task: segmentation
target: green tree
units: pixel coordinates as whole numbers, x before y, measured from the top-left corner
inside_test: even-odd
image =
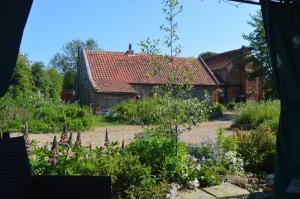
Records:
[[[251,20],[247,22],[253,29],[253,31],[246,35],[244,33],[243,38],[249,42],[248,51],[243,51],[247,53],[243,55],[243,59],[253,64],[254,73],[249,78],[258,77],[263,77],[263,85],[264,93],[266,98],[277,98],[277,94],[275,86],[275,82],[273,76],[273,71],[269,55],[267,43],[265,30],[264,29],[262,15],[261,11],[257,11],[256,15],[251,15]]]
[[[60,100],[60,97],[63,85],[63,77],[53,66],[46,71],[48,82],[49,80],[49,89],[48,94],[49,92],[49,97],[55,100]]]
[[[203,59],[217,54],[218,53],[210,51],[206,51],[201,53],[200,54],[199,56],[203,58]]]
[[[11,85],[9,91],[10,94],[14,97],[27,94],[28,93],[32,92],[33,88],[33,79],[30,67],[30,63],[26,55],[20,54],[19,54],[12,78]]]
[[[154,68],[152,76],[158,76],[167,74],[168,72],[166,85],[162,85],[157,88],[154,96],[161,96],[158,98],[163,107],[158,111],[157,116],[159,125],[156,127],[159,133],[163,133],[174,141],[175,150],[177,154],[177,142],[179,134],[186,130],[188,130],[199,121],[204,118],[197,117],[202,114],[205,107],[199,106],[199,101],[191,96],[193,87],[191,83],[194,78],[193,68],[190,66],[186,66],[173,60],[181,54],[181,47],[179,43],[179,38],[177,31],[178,23],[176,22],[176,18],[184,9],[178,0],[162,0],[163,13],[165,16],[166,23],[159,28],[165,35],[162,45],[170,51],[166,54],[161,54],[160,45],[160,40],[150,40],[149,38],[139,43],[142,52],[151,55],[150,63]],[[160,72],[165,69],[164,73]]]
[[[32,64],[31,69],[32,74],[33,78],[34,87],[34,91],[38,91],[42,93],[45,97],[49,97],[49,86],[50,82],[47,75],[45,68],[45,65],[41,62],[36,62]]]
[[[70,90],[74,90],[75,88],[75,80],[77,68],[78,58],[78,50],[79,48],[88,49],[99,49],[97,42],[93,39],[89,39],[85,41],[78,40],[74,40],[70,41],[63,45],[61,52],[56,53],[52,59],[50,61],[51,66],[55,67],[58,71],[62,73],[64,77],[64,80],[63,89]]]

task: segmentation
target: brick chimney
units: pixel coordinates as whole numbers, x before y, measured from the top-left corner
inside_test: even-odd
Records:
[[[125,55],[131,56],[134,55],[134,51],[132,49],[132,44],[129,44],[129,48],[128,49],[125,53]]]

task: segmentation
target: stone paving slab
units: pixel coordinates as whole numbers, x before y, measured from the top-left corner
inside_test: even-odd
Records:
[[[199,189],[196,190],[190,190],[179,193],[179,197],[182,199],[215,199],[217,198]]]
[[[215,186],[204,188],[202,189],[206,192],[220,199],[231,198],[247,198],[250,194],[250,192],[246,190],[236,186],[229,183],[223,183],[223,184]]]

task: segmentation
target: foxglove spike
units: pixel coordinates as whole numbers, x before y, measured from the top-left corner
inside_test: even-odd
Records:
[[[53,165],[55,165],[57,162],[57,139],[55,135],[52,143],[52,145],[51,150],[49,156],[49,162]]]
[[[68,141],[68,133],[67,126],[68,125],[64,124],[64,129],[61,135],[60,142],[62,145],[67,145]]]
[[[64,127],[63,131],[67,133],[68,132],[68,128],[66,123],[64,123]]]
[[[122,141],[121,149],[124,150],[125,148],[124,138]]]
[[[79,131],[77,134],[76,142],[75,140],[75,146],[77,147],[81,147],[81,135]]]
[[[68,145],[71,146],[72,144],[72,140],[73,138],[72,131],[69,135],[68,141]]]
[[[57,148],[57,138],[55,135],[52,143],[51,151],[52,150],[53,150]]]
[[[30,151],[30,146],[29,135],[29,131],[27,123],[25,123],[25,127],[23,129],[23,133],[26,149],[28,154]]]
[[[108,131],[106,127],[106,129],[105,141],[104,146],[106,146],[106,148],[109,144]]]

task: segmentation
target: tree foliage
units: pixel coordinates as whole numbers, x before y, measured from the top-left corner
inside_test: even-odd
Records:
[[[249,49],[248,53],[244,57],[247,62],[252,62],[253,64],[254,74],[253,72],[252,77],[263,77],[263,83],[264,93],[266,98],[276,98],[277,94],[275,86],[275,82],[273,76],[273,72],[269,55],[266,37],[266,33],[265,33],[261,11],[258,11],[255,15],[251,15],[251,20],[247,22],[253,29],[253,31],[246,35],[244,33],[243,38],[249,42]]]
[[[48,69],[46,73],[47,73],[47,77],[49,81],[49,97],[55,100],[60,100],[60,95],[62,90],[63,82],[63,76],[53,67],[52,67]]]
[[[60,52],[57,52],[54,56],[50,61],[50,65],[54,67],[60,72],[62,73],[64,77],[63,84],[63,88],[67,90],[74,90],[75,86],[75,80],[77,68],[78,58],[78,50],[79,48],[86,49],[99,49],[97,42],[93,39],[89,39],[85,41],[79,40],[74,40],[70,41],[63,45],[63,46]]]
[[[49,88],[50,82],[48,78],[44,64],[41,62],[36,62],[32,64],[31,69],[33,80],[34,85],[34,89],[32,89],[36,92],[40,92],[44,94],[46,96],[44,97],[49,97]]]
[[[197,116],[202,115],[203,107],[199,107],[198,99],[192,97],[192,92],[193,86],[191,83],[194,78],[193,67],[175,62],[175,58],[179,56],[182,48],[179,42],[179,37],[177,33],[178,24],[176,20],[178,16],[183,10],[183,6],[181,5],[179,0],[162,0],[162,11],[165,17],[165,23],[159,27],[164,34],[164,39],[160,40],[158,39],[150,40],[150,38],[140,42],[141,50],[144,53],[151,55],[152,58],[150,62],[154,69],[153,76],[159,76],[164,74],[161,73],[162,69],[167,69],[167,80],[165,85],[161,85],[154,89],[155,96],[159,96],[160,102],[163,106],[158,112],[157,117],[159,121],[158,132],[166,135],[177,143],[178,137],[179,134],[186,130],[190,130],[192,126],[197,124],[202,118]],[[170,51],[166,54],[162,54],[160,48],[162,44],[162,48],[166,48]]]
[[[27,92],[32,92],[33,88],[33,78],[30,67],[30,63],[26,55],[19,54],[18,57],[16,65],[12,78],[11,85],[9,91],[9,92],[12,96],[16,96],[22,94],[29,93]]]
[[[26,97],[33,93],[37,93],[44,96],[46,98],[50,98],[54,100],[59,101],[63,83],[63,77],[56,69],[52,67],[47,69],[42,62],[36,62],[31,65],[29,60],[25,55],[19,54],[15,69],[13,74],[12,81],[8,94],[9,95],[14,98],[21,97]]]
[[[199,56],[204,59],[205,58],[218,54],[215,52],[210,51],[206,51],[201,53],[200,54]]]

